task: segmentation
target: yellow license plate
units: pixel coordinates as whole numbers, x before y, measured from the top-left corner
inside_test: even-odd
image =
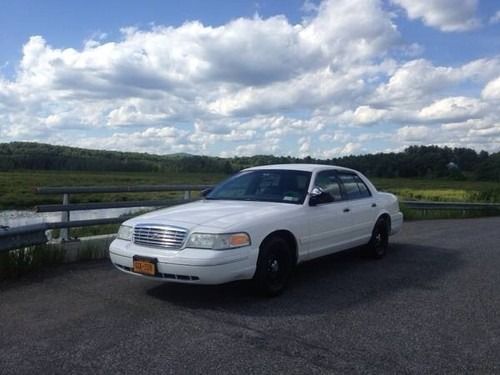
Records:
[[[154,276],[156,273],[156,269],[155,264],[149,261],[145,260],[134,260],[133,263],[133,271],[137,273]]]

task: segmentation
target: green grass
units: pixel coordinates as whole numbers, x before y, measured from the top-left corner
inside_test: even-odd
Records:
[[[159,173],[113,172],[37,171],[0,172],[0,209],[29,209],[39,204],[61,203],[62,199],[61,194],[49,195],[41,195],[34,192],[35,187],[50,186],[87,186],[169,184],[214,184],[226,178],[225,174],[201,173],[173,173],[169,174]],[[496,202],[500,202],[500,183],[496,182],[470,181],[460,181],[439,179],[381,178],[372,178],[373,182],[379,190],[392,192],[402,200],[409,199],[439,201]],[[170,192],[144,193],[73,194],[70,198],[72,203],[87,202],[138,200],[161,199],[178,197],[182,193]]]
[[[158,173],[84,172],[46,171],[18,171],[16,172],[0,172],[0,209],[28,209],[38,204],[61,203],[61,195],[39,195],[34,192],[35,187],[48,186],[83,186],[169,184],[215,184],[228,176],[221,174],[201,173],[164,174]],[[372,181],[379,190],[395,193],[401,200],[455,201],[464,202],[500,202],[500,182],[459,181],[439,179],[373,178]],[[47,246],[34,246],[28,248],[0,254],[0,279],[15,277],[37,269],[62,263],[64,252],[53,249],[47,252]],[[71,202],[87,202],[160,199],[173,198],[182,194],[173,192],[152,192],[154,193],[96,194],[75,194],[71,196]],[[498,215],[498,211],[476,210],[467,211],[455,210],[424,211],[407,209],[402,203],[401,208],[406,220],[463,218]],[[117,232],[118,223],[93,227],[71,228],[71,237],[83,237]],[[91,248],[88,255],[82,254],[83,258],[91,259],[95,257]],[[53,231],[53,236],[57,237],[59,231]]]
[[[453,201],[460,202],[479,202],[500,203],[500,183],[496,182],[482,181],[462,181],[439,179],[420,179],[398,178],[373,178],[372,181],[379,190],[393,193],[398,196],[400,200],[423,200],[449,202]]]
[[[0,280],[18,277],[20,276],[39,269],[56,265],[62,263],[64,259],[64,250],[50,249],[44,245],[37,245],[39,246],[34,246],[2,253],[0,253]]]
[[[399,200],[415,200],[449,202],[475,202],[500,203],[500,183],[495,182],[473,181],[461,181],[438,179],[419,179],[397,178],[392,179],[386,178],[375,178],[371,180],[379,190],[390,192],[398,196]],[[469,218],[491,216],[495,216],[499,215],[499,210],[424,210],[408,209],[401,203],[401,208],[406,220],[437,219],[446,219]]]
[[[102,225],[70,228],[70,238],[78,238],[87,237],[105,234],[112,234],[117,233],[119,228],[120,224],[106,224]],[[60,230],[54,229],[52,232],[52,238],[59,238]],[[140,213],[136,214],[139,215]]]
[[[400,209],[402,213],[403,211],[405,221],[419,220],[448,219],[452,219],[475,218],[481,217],[496,216],[500,215],[500,211],[493,209],[485,209],[463,210],[451,209],[430,210],[426,210],[408,209],[404,204],[400,204]]]
[[[62,203],[62,195],[58,194],[52,195],[41,195],[34,192],[35,187],[50,186],[93,186],[126,185],[189,184],[213,184],[224,179],[227,175],[210,173],[175,173],[170,174],[160,173],[108,172],[84,172],[62,171],[35,171],[0,172],[0,209],[30,209],[39,204]],[[166,199],[179,197],[181,193],[173,192],[154,192],[150,193],[73,194],[70,198],[71,203],[110,201],[141,200]]]
[[[34,192],[35,187],[48,186],[82,186],[170,184],[214,184],[226,178],[225,174],[201,173],[170,173],[98,172],[44,171],[35,171],[0,172],[0,209],[29,209],[39,204],[61,203],[62,198],[60,194],[50,195],[39,195]],[[400,200],[459,201],[468,202],[500,202],[500,182],[461,181],[438,179],[384,178],[372,178],[373,182],[379,190],[391,192],[397,195]],[[71,203],[112,201],[145,200],[179,198],[182,193],[178,192],[152,192],[145,193],[73,194],[70,198]],[[410,210],[403,208],[407,219],[472,217],[489,215],[492,213],[478,211],[468,212],[464,214],[460,211],[426,211]],[[71,237],[81,237],[102,234],[115,233],[119,225],[112,225],[71,229]],[[56,231],[53,237],[57,237]]]

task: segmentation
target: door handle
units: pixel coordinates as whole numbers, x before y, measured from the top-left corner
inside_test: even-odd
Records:
[[[351,210],[349,208],[345,208],[344,207],[343,212],[348,212]]]
[[[371,206],[371,207],[375,207],[378,205],[376,203],[372,203]]]

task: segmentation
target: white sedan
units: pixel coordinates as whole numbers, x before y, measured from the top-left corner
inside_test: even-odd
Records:
[[[110,257],[113,264],[122,272],[163,281],[197,284],[219,284],[236,280],[252,279],[258,289],[268,295],[276,295],[283,291],[294,267],[301,262],[364,244],[367,253],[375,258],[382,258],[387,251],[389,235],[399,232],[403,221],[397,198],[392,194],[379,192],[367,178],[357,171],[336,166],[303,164],[283,164],[262,166],[245,169],[208,191],[203,192],[201,200],[155,211],[128,220],[120,227],[117,237],[110,245]]]

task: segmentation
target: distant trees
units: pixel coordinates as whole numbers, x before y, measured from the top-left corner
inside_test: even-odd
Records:
[[[151,172],[213,172],[229,174],[254,165],[290,163],[314,163],[333,164],[358,169],[369,176],[382,177],[446,177],[456,179],[468,178],[472,179],[500,181],[500,152],[491,154],[484,151],[478,153],[473,149],[430,146],[411,146],[399,153],[382,153],[342,157],[323,160],[307,157],[303,159],[289,156],[256,155],[249,157],[224,158],[183,154],[178,154],[161,156],[143,153],[104,151],[26,142],[0,143],[0,170],[33,169],[62,170],[73,170]],[[451,169],[446,166],[451,162],[457,165],[458,169]]]

